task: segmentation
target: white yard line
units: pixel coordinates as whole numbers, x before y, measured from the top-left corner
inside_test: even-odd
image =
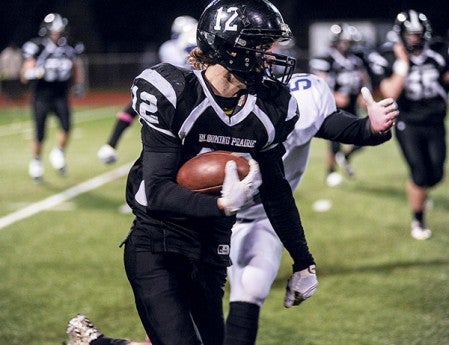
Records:
[[[0,230],[16,222],[32,216],[38,213],[52,208],[59,204],[75,197],[81,194],[99,187],[107,183],[122,177],[128,173],[133,163],[129,163],[111,171],[103,174],[86,181],[66,190],[62,192],[30,205],[10,214],[0,218]]]

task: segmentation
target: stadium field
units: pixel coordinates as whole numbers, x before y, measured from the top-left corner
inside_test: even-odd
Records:
[[[123,269],[121,241],[128,232],[133,216],[124,211],[124,188],[127,170],[140,151],[139,123],[127,129],[118,149],[119,161],[108,167],[97,160],[96,152],[109,136],[116,114],[127,103],[128,95],[120,93],[108,98],[105,93],[75,104],[73,136],[67,152],[68,176],[62,177],[52,170],[48,160],[48,154],[54,142],[56,123],[51,117],[44,152],[45,177],[43,183],[37,185],[28,176],[32,127],[28,107],[22,103],[0,103],[0,345],[43,345],[60,344],[66,340],[65,331],[67,321],[77,313],[84,313],[107,335],[143,341],[144,333],[134,307],[133,297]],[[311,248],[316,260],[320,285],[316,295],[298,307],[286,309],[282,306],[286,281],[290,273],[290,258],[285,254],[279,274],[262,311],[258,345],[449,345],[449,183],[447,179],[432,191],[428,220],[435,236],[426,241],[416,241],[409,236],[410,216],[404,191],[407,172],[394,140],[376,148],[366,148],[353,157],[356,179],[345,179],[342,185],[331,189],[324,184],[326,142],[315,138],[309,166],[301,186],[295,193]],[[313,204],[319,200],[326,200],[331,207],[325,212],[314,211]]]

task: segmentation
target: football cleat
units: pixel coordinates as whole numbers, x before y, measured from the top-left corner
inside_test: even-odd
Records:
[[[33,180],[38,181],[42,180],[43,175],[44,171],[43,166],[41,160],[37,158],[33,158],[30,162],[28,171],[30,176]]]
[[[315,292],[318,286],[318,281],[316,275],[315,265],[312,265],[307,268],[303,270],[293,273],[289,279],[287,284],[284,305],[287,308],[298,305],[305,300],[311,297]]]
[[[68,324],[66,332],[68,337],[68,345],[89,345],[91,341],[95,340],[103,335],[100,330],[96,328],[90,320],[86,316],[79,314],[70,320]]]
[[[105,163],[106,164],[111,164],[116,162],[117,160],[117,154],[115,149],[111,146],[107,144],[105,144],[98,150],[97,155],[101,162]]]
[[[417,240],[425,240],[431,237],[432,235],[432,231],[424,226],[419,222],[415,220],[413,220],[411,226],[411,236]]]
[[[63,150],[60,148],[55,147],[51,150],[49,158],[52,165],[54,169],[59,171],[61,175],[65,175],[66,171],[67,171],[65,158]]]
[[[328,186],[333,187],[337,186],[341,184],[343,179],[341,175],[337,172],[333,172],[326,176],[326,182]]]

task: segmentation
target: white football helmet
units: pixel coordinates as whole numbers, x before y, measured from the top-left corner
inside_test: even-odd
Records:
[[[45,17],[42,22],[39,31],[39,35],[43,37],[44,36],[48,35],[49,32],[58,32],[62,33],[65,31],[68,24],[68,20],[57,13],[50,13],[45,16]]]
[[[183,16],[176,17],[172,24],[171,29],[171,38],[173,39],[177,39],[182,33],[187,32],[195,28],[195,31],[198,23],[198,21],[194,18],[190,16],[185,15]]]

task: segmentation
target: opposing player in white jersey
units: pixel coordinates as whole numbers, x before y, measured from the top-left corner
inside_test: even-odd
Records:
[[[196,47],[196,30],[198,22],[195,18],[186,15],[175,18],[171,27],[171,38],[163,43],[159,48],[158,53],[160,61],[172,64],[181,67],[191,69],[191,67],[187,60],[188,55],[192,49]]]
[[[316,76],[308,74],[294,74],[289,84],[291,90],[298,102],[300,113],[300,119],[284,144],[287,150],[283,158],[286,178],[293,190],[296,189],[307,166],[311,140],[314,136],[349,144],[364,145],[375,145],[383,143],[391,138],[390,130],[398,113],[396,103],[390,98],[375,103],[367,89],[362,89],[367,106],[369,116],[362,119],[336,108],[335,100],[328,86],[324,80]],[[227,269],[231,288],[229,314],[227,319],[225,345],[249,345],[255,343],[258,326],[259,311],[267,296],[278,271],[283,250],[283,246],[272,227],[260,202],[238,213],[237,221],[233,227],[231,242],[231,259],[234,264]],[[300,303],[314,292],[315,272],[307,269],[297,273],[290,279],[284,304],[288,308]]]

